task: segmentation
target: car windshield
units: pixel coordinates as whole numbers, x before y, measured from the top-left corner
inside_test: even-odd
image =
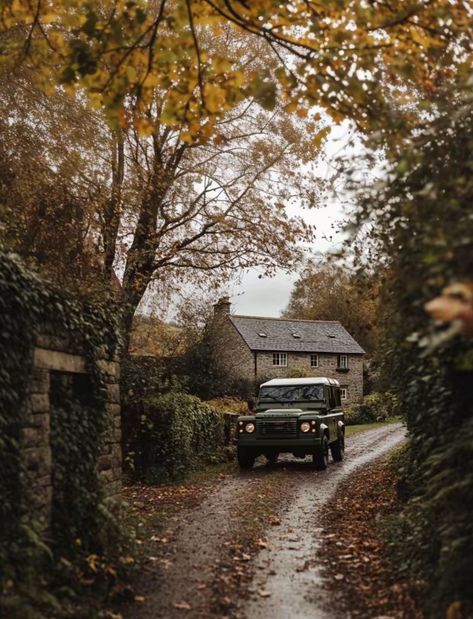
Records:
[[[315,400],[321,401],[324,399],[323,394],[323,385],[296,385],[292,386],[283,386],[261,387],[259,394],[259,401],[265,401],[270,400],[280,402],[312,401]]]

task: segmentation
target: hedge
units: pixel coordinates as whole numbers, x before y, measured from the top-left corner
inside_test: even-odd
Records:
[[[397,414],[397,397],[391,392],[388,391],[383,393],[376,392],[364,397],[362,404],[354,405],[344,408],[345,420],[346,425],[353,425],[371,423],[378,421],[382,421]]]
[[[196,397],[182,393],[170,393],[147,398],[143,403],[143,412],[140,422],[140,439],[138,445],[141,453],[134,454],[135,461],[139,460],[139,476],[152,483],[182,480],[190,470],[194,470],[205,464],[221,462],[225,460],[225,413],[214,410]]]

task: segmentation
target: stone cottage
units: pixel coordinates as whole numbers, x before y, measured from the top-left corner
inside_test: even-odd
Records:
[[[365,352],[362,348],[338,321],[316,321],[232,315],[229,297],[224,297],[214,307],[214,317],[212,326],[213,354],[215,361],[225,371],[237,379],[260,381],[272,378],[300,375],[311,376],[323,376],[337,379],[341,386],[341,398],[346,405],[360,402],[363,396],[363,359]]]

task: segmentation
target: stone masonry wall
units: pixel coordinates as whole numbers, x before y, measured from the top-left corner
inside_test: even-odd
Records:
[[[233,377],[251,381],[255,379],[255,362],[254,355],[238,332],[228,318],[230,305],[225,302],[221,302],[215,306],[214,317],[211,330],[212,352],[212,357],[215,364],[220,366],[224,371]]]
[[[348,405],[361,402],[363,397],[363,355],[348,355],[348,370],[337,369],[338,361],[338,354],[318,353],[318,368],[312,368],[310,364],[310,353],[288,353],[288,363],[286,367],[272,366],[273,352],[252,352],[229,319],[231,306],[228,298],[223,298],[214,307],[214,316],[211,330],[212,352],[214,363],[236,378],[261,381],[266,379],[290,376],[291,371],[297,370],[304,371],[307,375],[334,378],[338,380],[341,386],[347,388],[347,398],[343,403]]]
[[[57,335],[51,336],[42,334],[37,336],[29,394],[25,402],[27,423],[22,430],[21,443],[22,455],[29,473],[32,486],[32,496],[35,502],[32,508],[35,514],[47,526],[50,516],[52,496],[52,472],[53,466],[50,441],[50,379],[52,371],[75,375],[86,375],[85,360],[76,350],[71,354],[71,343]],[[120,492],[121,478],[121,436],[119,386],[119,364],[117,359],[102,359],[99,364],[106,375],[108,398],[106,405],[107,419],[106,430],[103,440],[103,450],[97,464],[99,474],[106,496],[115,497]]]
[[[310,367],[310,353],[287,353],[287,367],[272,366],[273,352],[257,352],[257,374],[259,379],[286,377],[294,370],[300,370],[306,372],[310,376],[317,376],[337,379],[341,386],[347,388],[347,399],[342,402],[346,405],[361,402],[363,395],[363,357],[359,355],[348,355],[348,370],[337,370],[338,354],[318,353],[318,367]]]

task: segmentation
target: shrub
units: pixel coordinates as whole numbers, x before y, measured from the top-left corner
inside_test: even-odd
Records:
[[[301,378],[310,377],[311,375],[309,372],[303,369],[296,368],[292,368],[294,369],[289,370],[287,374],[288,378]]]
[[[371,423],[378,421],[382,421],[397,414],[397,401],[396,396],[390,391],[382,393],[377,392],[366,396],[361,404],[349,406],[344,409],[346,425],[353,425]]]
[[[235,397],[227,396],[225,397],[217,398],[204,402],[209,406],[218,411],[223,412],[230,412],[237,413],[241,415],[248,413],[248,406],[247,402]]]
[[[225,429],[224,414],[203,403],[196,397],[181,393],[169,393],[167,394],[148,398],[144,402],[140,428],[141,435],[140,448],[141,453],[135,454],[141,461],[137,470],[141,476],[149,482],[162,482],[181,480],[189,470],[196,469],[204,463],[216,463],[224,460]]]

